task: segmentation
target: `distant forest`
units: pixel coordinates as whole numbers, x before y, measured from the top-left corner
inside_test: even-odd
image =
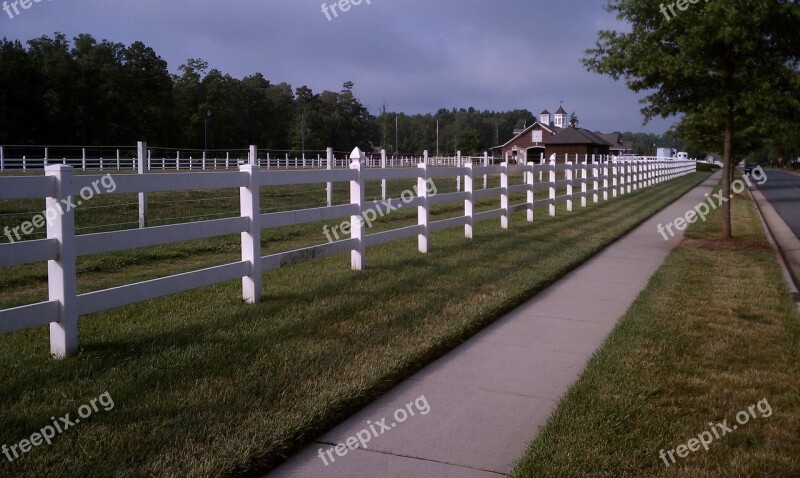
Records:
[[[353,94],[353,82],[345,82],[341,90],[316,93],[306,86],[295,88],[286,83],[273,83],[260,73],[238,79],[208,66],[202,59],[188,59],[175,75],[169,73],[167,63],[141,41],[126,45],[105,40],[99,42],[87,33],[70,40],[57,32],[53,37],[44,36],[23,43],[4,39],[0,45],[0,145],[129,145],[142,140],[153,146],[190,148],[211,149],[243,148],[252,143],[269,150],[318,151],[328,147],[347,152],[357,145],[366,150],[382,146],[389,152],[419,154],[424,150],[437,151],[437,121],[439,126],[439,149],[442,154],[452,154],[459,149],[465,154],[478,154],[510,139],[514,129],[535,121],[535,115],[526,109],[507,112],[479,111],[473,109],[441,109],[434,114],[412,115],[390,112],[385,105],[377,116],[371,114]],[[626,139],[633,140],[639,153],[653,154],[653,145],[681,148],[683,143],[671,137],[625,132]]]

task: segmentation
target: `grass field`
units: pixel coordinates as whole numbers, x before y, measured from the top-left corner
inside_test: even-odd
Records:
[[[391,387],[539,291],[707,177],[699,172],[631,195],[551,218],[538,209],[535,223],[525,223],[524,212],[513,215],[511,230],[502,231],[496,221],[478,224],[474,241],[465,240],[461,229],[432,234],[432,252],[421,256],[413,239],[367,250],[367,271],[350,272],[348,256],[338,256],[264,274],[265,299],[256,305],[243,304],[238,281],[82,317],[80,324],[81,353],[62,361],[49,360],[46,327],[0,336],[0,380],[4,386],[0,401],[0,444],[15,444],[43,427],[107,391],[114,402],[114,409],[96,415],[12,463],[0,459],[0,476],[160,476],[251,476],[266,470]],[[238,236],[80,259],[79,289],[93,290],[238,259]],[[45,299],[44,266],[34,264],[0,271],[1,307]],[[282,250],[323,242],[320,224],[269,232],[265,238],[265,250]],[[416,222],[415,213],[402,211],[376,226],[376,230]],[[120,213],[109,217],[78,217],[79,227],[119,220]],[[458,213],[460,205],[445,206],[434,214],[439,218]],[[409,186],[393,183],[392,196]],[[299,204],[306,198],[284,191]],[[168,205],[171,198],[154,196]],[[440,184],[440,193],[453,185]],[[193,209],[179,214],[196,215]]]
[[[719,242],[719,210],[705,222],[691,226],[683,243],[675,249],[590,363],[578,382],[571,388],[511,476],[518,477],[800,477],[800,320],[750,198],[739,197],[732,204],[735,241],[731,244]],[[698,448],[698,436],[714,429],[721,435],[706,448],[678,450],[678,446]],[[751,414],[743,425],[738,413]],[[737,429],[724,433],[720,423]],[[747,408],[762,403],[752,415]]]

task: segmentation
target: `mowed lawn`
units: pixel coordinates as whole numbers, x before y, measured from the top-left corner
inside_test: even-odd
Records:
[[[45,476],[255,476],[276,466],[283,458],[560,277],[709,176],[698,173],[567,214],[561,206],[555,219],[538,209],[535,223],[526,223],[524,212],[513,215],[510,231],[500,230],[499,220],[479,223],[474,241],[465,240],[462,228],[433,234],[430,254],[419,254],[413,239],[367,250],[367,271],[351,272],[347,254],[264,274],[265,299],[256,305],[243,304],[239,280],[84,317],[80,321],[80,354],[61,361],[50,360],[47,327],[0,336],[0,444],[14,445],[60,417],[108,391],[115,408],[98,413],[12,462],[0,458],[0,476],[40,477]],[[79,289],[90,290],[238,259],[238,238],[228,238],[80,259]],[[47,297],[42,265],[34,265],[0,270],[1,305],[6,307]],[[319,225],[266,234],[265,250],[323,242]],[[416,221],[409,210],[387,219],[375,228],[395,227]],[[458,213],[459,205],[437,210],[437,219]]]
[[[683,243],[673,251],[572,388],[514,470],[512,477],[800,477],[800,319],[750,198],[740,196],[732,202],[735,242],[719,242],[720,211],[710,216],[708,222],[691,226]]]

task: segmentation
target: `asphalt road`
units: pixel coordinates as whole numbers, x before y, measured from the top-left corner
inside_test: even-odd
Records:
[[[796,236],[800,238],[800,176],[776,170],[765,170],[767,177],[766,183],[757,187],[759,189]]]

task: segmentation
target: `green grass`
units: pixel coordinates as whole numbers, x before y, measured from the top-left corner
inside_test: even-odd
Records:
[[[251,476],[271,468],[291,453],[560,277],[708,176],[698,173],[566,215],[562,208],[555,219],[538,210],[535,223],[525,223],[524,213],[514,214],[510,230],[500,230],[497,220],[478,224],[474,241],[465,240],[461,229],[432,234],[432,252],[420,255],[413,239],[367,250],[367,271],[351,272],[347,255],[334,257],[264,274],[265,300],[255,305],[243,304],[238,280],[80,318],[80,354],[62,361],[49,360],[46,327],[0,336],[0,383],[4,384],[0,401],[0,443],[13,444],[51,422],[50,417],[65,415],[107,390],[114,399],[115,409],[96,415],[58,437],[53,445],[39,447],[12,464],[0,460],[0,476]],[[236,256],[238,241],[228,250],[219,250],[225,243],[203,242],[82,260],[80,288],[86,289],[194,267],[205,261],[220,262]],[[22,280],[3,270],[3,304],[42,295],[40,265],[17,268]],[[291,245],[321,240],[318,226],[285,234]],[[399,214],[380,227],[396,226],[413,219]]]
[[[702,162],[698,162],[697,165],[697,171],[704,171],[713,172],[717,171],[722,168],[718,166],[707,163]]]
[[[711,477],[800,476],[800,323],[793,303],[750,199],[741,196],[732,202],[735,242],[728,244],[719,241],[720,218],[718,210],[707,222],[692,225],[683,244],[674,250],[588,365],[578,382],[572,387],[510,475],[516,477]],[[701,448],[667,467],[659,456],[660,450],[669,451],[710,429],[709,422],[735,424],[736,414],[765,398],[773,411],[771,417],[755,419],[713,442],[707,452]]]

